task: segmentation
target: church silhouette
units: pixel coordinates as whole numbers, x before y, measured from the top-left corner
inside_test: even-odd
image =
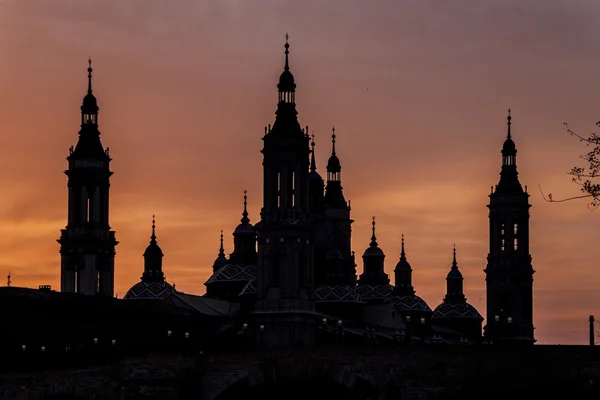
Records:
[[[165,280],[162,263],[163,253],[158,243],[154,217],[152,223],[150,242],[144,253],[144,268],[140,281],[132,286],[122,300],[114,299],[115,248],[118,243],[109,223],[110,154],[100,141],[97,99],[93,93],[91,60],[88,70],[88,88],[81,107],[81,127],[77,144],[68,154],[68,221],[60,236],[61,272],[61,293],[54,293],[46,300],[66,296],[74,302],[83,297],[111,298],[111,307],[133,310],[138,305],[146,311],[178,315],[184,312],[199,321],[211,319],[203,335],[217,342],[244,341],[266,347],[310,346],[342,337],[348,342],[375,341],[466,344],[493,343],[534,344],[533,309],[533,271],[529,249],[529,195],[519,182],[516,161],[517,150],[512,137],[510,109],[507,121],[507,136],[503,145],[500,180],[490,193],[489,212],[490,234],[486,273],[486,325],[482,332],[483,316],[467,302],[455,246],[448,258],[449,271],[446,277],[446,294],[441,304],[433,309],[417,294],[403,234],[392,283],[384,267],[386,255],[378,244],[375,216],[372,221],[372,235],[362,254],[362,271],[357,278],[357,260],[351,245],[352,224],[350,203],[344,197],[342,181],[342,156],[336,152],[336,130],[332,128],[330,152],[324,180],[315,162],[315,142],[308,129],[300,125],[296,105],[296,83],[290,68],[289,44],[286,36],[284,66],[278,82],[278,103],[273,124],[265,127],[263,139],[263,201],[259,220],[253,225],[248,217],[247,194],[244,190],[241,222],[233,231],[233,250],[227,257],[222,232],[212,274],[205,284],[207,293],[201,296],[180,292]]]

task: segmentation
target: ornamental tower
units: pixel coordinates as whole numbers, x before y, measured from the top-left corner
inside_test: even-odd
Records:
[[[60,244],[61,264],[61,291],[95,295],[113,296],[115,247],[118,243],[109,224],[109,193],[111,172],[109,166],[111,160],[108,149],[103,147],[98,128],[98,107],[96,98],[92,91],[92,75],[91,60],[89,60],[88,75],[88,89],[81,107],[81,127],[76,148],[71,147],[67,158],[69,167],[65,172],[68,178],[68,220],[66,228],[61,230]]]
[[[533,320],[533,275],[532,260],[529,249],[529,196],[519,183],[516,161],[517,150],[511,135],[511,118],[510,109],[507,119],[507,136],[502,149],[502,165],[499,183],[492,190],[489,203],[490,239],[488,259],[486,270],[487,314],[485,332],[486,339],[494,343],[501,343],[505,342],[531,344],[535,343]]]

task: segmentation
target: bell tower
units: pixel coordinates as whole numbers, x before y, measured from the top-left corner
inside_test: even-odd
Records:
[[[507,136],[502,149],[502,166],[499,183],[492,190],[489,203],[490,239],[486,275],[487,313],[485,332],[486,340],[495,343],[516,343],[531,344],[535,343],[533,320],[533,276],[534,272],[529,247],[529,194],[523,190],[518,178],[516,159],[517,150],[511,135],[511,118],[510,109],[507,119]]]
[[[286,34],[284,70],[280,77],[278,87],[278,103],[274,125],[265,129],[263,156],[264,190],[260,221],[257,225],[258,249],[257,302],[255,315],[257,324],[261,327],[261,344],[268,347],[285,347],[297,345],[309,345],[314,342],[315,330],[312,225],[312,218],[309,209],[309,159],[310,153],[308,129],[303,130],[298,122],[295,100],[296,83],[289,67],[289,46]]]
[[[102,145],[98,128],[98,104],[92,90],[92,75],[91,60],[89,60],[88,75],[88,89],[81,107],[81,125],[77,146],[70,148],[68,159],[68,168],[65,172],[68,178],[68,219],[66,228],[61,230],[60,244],[61,264],[61,291],[95,295],[113,296],[115,247],[118,243],[109,224],[109,192],[111,172],[109,166],[111,159],[107,148]]]

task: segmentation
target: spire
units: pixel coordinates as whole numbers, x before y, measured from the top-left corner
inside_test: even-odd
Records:
[[[332,156],[336,156],[335,145],[336,138],[335,131],[335,126],[333,126],[332,129]]]
[[[149,243],[153,244],[157,244],[156,240],[155,227],[156,229],[155,222],[155,216],[153,213],[152,218],[152,227],[151,242]]]
[[[290,71],[289,64],[289,37],[288,33],[286,33],[285,38],[286,39],[285,46],[285,62],[284,71]]]
[[[295,104],[295,98],[293,94],[295,91],[296,86],[293,75],[290,70],[289,63],[289,35],[286,34],[285,51],[285,59],[284,70],[280,76],[278,87],[280,95],[279,98],[279,102]]]
[[[144,272],[142,276],[142,281],[164,281],[164,274],[162,271],[162,262],[163,254],[161,249],[157,243],[157,239],[155,229],[156,228],[155,221],[155,214],[152,217],[152,231],[149,244],[146,249],[143,255],[144,257]]]
[[[312,135],[311,148],[311,155],[310,172],[316,172],[316,168],[315,151],[315,138],[314,131]]]
[[[88,60],[88,70],[87,68],[88,74],[88,89],[87,93],[90,94],[92,94],[92,72],[93,70],[91,66],[92,63],[91,56]]]
[[[507,122],[507,139],[511,139],[511,118],[512,120],[511,114],[511,110],[509,107],[508,111]]]
[[[406,260],[405,249],[404,238],[404,234],[402,234],[401,237],[401,256],[400,260]]]
[[[462,303],[466,302],[466,298],[463,291],[463,283],[464,279],[461,273],[458,268],[456,257],[456,246],[454,243],[453,250],[453,260],[451,268],[446,278],[447,284],[447,293],[444,299],[444,302],[457,303]]]
[[[244,224],[248,224],[250,221],[248,217],[247,206],[247,190],[244,190],[244,207],[242,215],[241,223]]]
[[[453,260],[451,269],[454,270],[458,270],[457,262],[456,257],[456,246],[454,243],[453,248]]]
[[[372,220],[372,235],[370,245],[370,247],[378,247],[377,238],[376,240],[375,225],[376,225],[375,221],[375,217],[373,215]]]
[[[220,246],[219,250],[218,257],[225,257],[224,248],[223,242],[224,242],[223,230],[221,230],[220,233]]]

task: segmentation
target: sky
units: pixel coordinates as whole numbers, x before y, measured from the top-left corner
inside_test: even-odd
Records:
[[[323,172],[331,148],[330,132],[335,125],[345,195],[352,203],[353,247],[358,256],[369,246],[371,216],[376,216],[378,241],[386,256],[386,271],[392,278],[403,233],[416,291],[434,309],[442,300],[454,242],[469,301],[485,316],[485,269],[488,249],[488,194],[498,180],[508,107],[512,109],[512,133],[518,149],[517,161],[521,180],[531,195],[531,248],[534,270],[534,318],[538,343],[586,344],[589,314],[600,316],[600,248],[597,244],[599,213],[587,210],[585,201],[546,203],[538,187],[558,198],[580,194],[567,173],[588,149],[566,133],[563,121],[582,134],[589,133],[600,118],[598,105],[600,58],[596,43],[600,35],[600,3],[590,0],[455,0],[451,3],[431,0],[259,0],[179,1],[145,0],[0,0],[0,276],[11,275],[13,285],[32,287],[47,283],[59,289],[60,263],[57,239],[67,220],[66,155],[77,140],[88,56],[94,61],[94,90],[99,102],[101,139],[112,155],[111,224],[118,238],[115,293],[120,297],[139,280],[143,267],[142,253],[149,241],[152,214],[156,214],[158,241],[163,250],[166,279],[187,293],[202,294],[218,251],[220,229],[224,231],[226,252],[232,252],[232,232],[241,219],[243,192],[247,188],[251,221],[256,222],[262,201],[261,140],[266,125],[273,123],[286,34],[290,34],[290,64],[298,85],[296,97],[300,123],[316,135],[317,168]]]

